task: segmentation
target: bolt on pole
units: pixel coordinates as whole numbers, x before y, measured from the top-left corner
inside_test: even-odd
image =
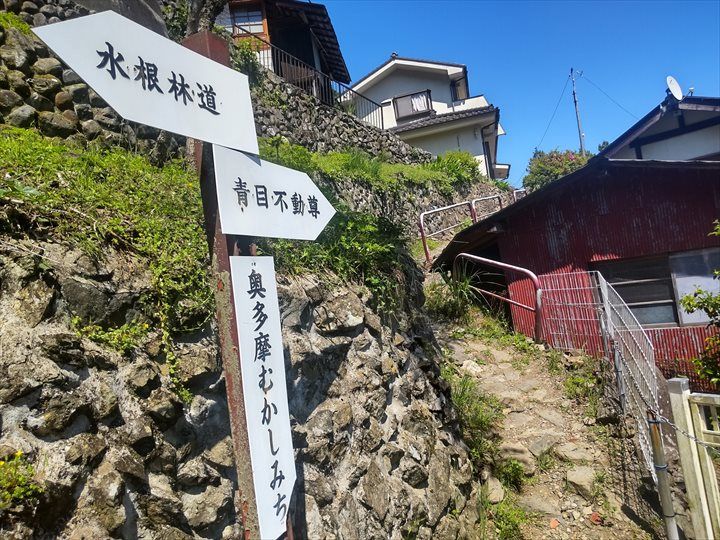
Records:
[[[674,508],[669,483],[668,469],[664,449],[660,421],[654,411],[648,409],[647,413],[650,435],[652,446],[654,467],[657,478],[658,491],[668,540],[679,540],[679,537]]]

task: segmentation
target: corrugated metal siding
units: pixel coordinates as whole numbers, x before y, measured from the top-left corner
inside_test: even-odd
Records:
[[[715,172],[688,170],[680,174],[671,170],[653,170],[651,175],[646,169],[623,169],[589,181],[570,195],[536,204],[523,213],[511,216],[498,242],[502,261],[527,268],[538,274],[558,274],[586,270],[595,261],[621,259],[720,246],[720,239],[708,235],[720,213],[720,180]],[[653,331],[659,364],[667,375],[673,375],[667,368],[668,363],[676,358],[692,358],[703,348],[699,327],[681,327]],[[513,300],[533,305],[534,291],[530,280],[506,274],[510,296]],[[515,329],[532,336],[534,322],[533,313],[512,306],[511,310]]]
[[[719,390],[716,386],[698,377],[690,359],[697,356],[699,351],[703,350],[706,338],[718,333],[716,328],[705,326],[689,326],[683,327],[648,329],[646,330],[654,346],[656,363],[667,378],[680,375],[689,377],[694,391],[713,392]]]

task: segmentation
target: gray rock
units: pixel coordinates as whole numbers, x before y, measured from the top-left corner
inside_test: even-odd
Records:
[[[52,75],[38,75],[29,80],[29,82],[31,87],[40,94],[48,98],[54,98],[54,95],[59,91],[62,86],[61,81],[56,77]]]
[[[382,489],[385,484],[385,479],[382,471],[376,461],[372,461],[369,466],[365,475],[360,482],[360,491],[361,489],[360,499],[363,503],[373,510],[378,519],[383,520],[388,512],[389,506],[389,495],[386,489]]]
[[[77,73],[71,69],[68,68],[63,70],[62,74],[62,78],[63,84],[67,86],[76,84],[84,82]]]
[[[183,511],[188,523],[193,529],[202,530],[207,528],[214,524],[226,520],[232,508],[233,492],[231,482],[223,478],[218,486],[209,485],[202,491],[191,494],[189,493],[182,495],[182,505]]]
[[[49,308],[54,296],[55,291],[42,280],[38,279],[31,282],[17,292],[14,297],[12,304],[15,312],[22,317],[27,324],[31,327],[37,326],[43,319]],[[19,127],[28,127],[34,120],[35,111],[27,105],[23,105],[12,112],[8,117],[8,122]]]
[[[19,0],[4,0],[4,7],[6,11],[11,12],[16,14],[20,12],[20,7],[21,5]]]
[[[592,495],[594,486],[595,472],[593,468],[588,466],[575,466],[574,468],[567,471],[566,479],[570,487],[580,495],[589,501],[592,500]]]
[[[23,2],[21,6],[21,10],[25,12],[30,14],[34,14],[38,12],[38,7],[35,3],[28,0],[27,0]]]
[[[594,457],[591,448],[587,445],[580,445],[570,442],[569,442],[558,445],[554,450],[555,454],[561,459],[573,463],[590,463],[594,461]]]
[[[9,70],[6,75],[7,75],[8,84],[11,90],[15,91],[18,94],[23,97],[28,97],[31,91],[29,86],[26,81],[26,75],[20,71],[14,70]]]
[[[28,128],[34,126],[37,112],[31,105],[22,105],[11,112],[6,118],[7,123],[14,126],[24,128]]]
[[[62,74],[62,65],[58,59],[51,57],[39,58],[31,67],[32,71],[37,75],[52,75],[59,78]]]
[[[61,91],[56,94],[54,99],[55,107],[62,111],[67,110],[72,110],[74,105],[71,94],[65,91]]]
[[[36,92],[32,92],[28,98],[27,103],[37,110],[42,111],[50,112],[54,111],[54,107],[52,102],[50,100]]]
[[[65,91],[71,94],[74,103],[78,104],[80,103],[84,103],[88,104],[89,94],[89,90],[87,85],[83,83],[78,83],[74,84],[71,84],[65,87]]]
[[[419,487],[426,482],[428,478],[428,474],[427,470],[414,460],[406,458],[402,460],[400,465],[402,478],[405,482],[414,487]]]
[[[16,107],[20,106],[23,102],[21,96],[11,90],[0,90],[0,112],[6,114]]]
[[[121,124],[121,120],[115,112],[109,107],[94,110],[94,119],[102,126],[107,129],[114,131],[118,131]]]
[[[220,481],[220,476],[216,470],[206,464],[200,456],[183,464],[178,468],[177,475],[177,479],[180,485],[187,487],[204,485],[209,484],[217,485]]]
[[[560,435],[552,433],[546,433],[533,441],[528,448],[533,455],[533,456],[537,457],[553,448],[561,439]]]
[[[77,132],[77,122],[74,122],[68,119],[60,113],[50,112],[40,112],[38,115],[38,127],[42,133],[48,136],[57,136],[65,138]]]
[[[496,477],[490,476],[488,479],[486,486],[487,492],[487,501],[492,504],[496,504],[501,502],[505,496],[505,491],[501,483]]]
[[[43,26],[48,23],[47,22],[47,18],[44,14],[40,13],[35,13],[32,17],[32,26],[35,27],[39,27]]]
[[[79,120],[82,121],[92,120],[93,116],[92,109],[90,105],[85,103],[75,103],[74,108],[75,112]]]
[[[163,387],[159,387],[152,391],[146,403],[147,410],[153,420],[162,428],[168,427],[176,421],[182,411],[182,404],[174,393]]]
[[[524,473],[527,475],[531,475],[535,473],[536,467],[535,459],[531,452],[524,446],[518,443],[502,443],[499,449],[500,456],[504,459],[513,459],[517,461],[522,465]]]
[[[159,370],[154,363],[137,359],[135,361],[125,366],[121,370],[121,374],[125,383],[133,391],[140,396],[145,398],[149,397],[152,391],[160,385]]]

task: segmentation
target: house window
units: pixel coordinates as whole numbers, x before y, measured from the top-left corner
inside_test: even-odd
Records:
[[[705,324],[710,321],[704,312],[686,313],[678,303],[682,297],[693,292],[698,287],[714,291],[720,291],[720,281],[712,278],[714,269],[720,268],[720,248],[712,248],[703,250],[685,252],[649,258],[599,262],[593,265],[615,289],[642,325],[674,325]]]
[[[424,91],[397,97],[393,99],[396,119],[406,118],[426,114],[432,111],[432,103],[429,89]]]
[[[264,33],[262,12],[259,6],[253,6],[231,7],[227,4],[216,20],[216,24],[225,28],[234,33],[245,33],[260,34]]]

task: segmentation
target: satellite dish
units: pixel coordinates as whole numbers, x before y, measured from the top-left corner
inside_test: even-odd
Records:
[[[683,96],[682,89],[674,77],[670,76],[667,76],[666,81],[668,89],[675,99],[682,102]]]

